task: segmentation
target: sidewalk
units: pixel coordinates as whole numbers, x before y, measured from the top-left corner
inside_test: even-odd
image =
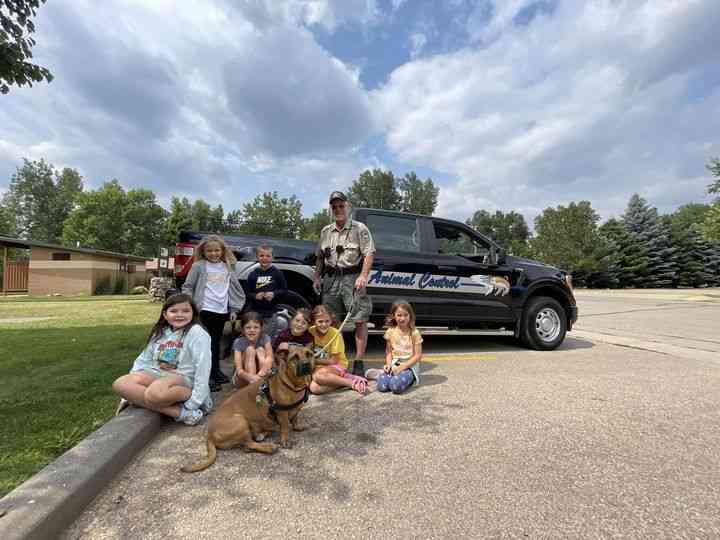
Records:
[[[0,500],[0,537],[4,540],[45,540],[58,537],[77,517],[118,472],[122,470],[148,442],[154,438],[166,420],[159,415],[143,409],[131,407],[118,417],[114,417],[107,423]]]

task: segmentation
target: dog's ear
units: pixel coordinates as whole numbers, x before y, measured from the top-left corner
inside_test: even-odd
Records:
[[[283,349],[275,352],[275,358],[279,361],[277,362],[282,362],[286,363],[288,358],[288,351],[287,349]]]

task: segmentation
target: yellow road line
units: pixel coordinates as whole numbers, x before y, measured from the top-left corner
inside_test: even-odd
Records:
[[[435,362],[440,361],[490,361],[497,360],[497,354],[481,353],[439,353],[435,354],[423,354],[423,361],[431,361]],[[364,360],[372,363],[377,362],[384,363],[384,357],[379,357],[367,356]],[[349,363],[353,363],[351,359]]]

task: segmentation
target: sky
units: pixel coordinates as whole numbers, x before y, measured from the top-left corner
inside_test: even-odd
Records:
[[[367,168],[391,169],[397,177],[413,171],[422,179],[430,178],[441,188],[436,215],[463,220],[479,209],[521,212],[530,223],[543,209],[588,199],[603,219],[622,215],[632,193],[638,193],[664,214],[690,202],[710,202],[705,190],[711,179],[705,165],[720,154],[720,2],[714,0],[128,0],[50,0],[37,12],[34,61],[50,69],[56,79],[0,95],[0,191],[5,190],[24,157],[80,170],[88,190],[116,177],[125,188],[151,188],[166,208],[171,197],[201,198],[230,212],[267,190],[299,197],[306,217],[326,206],[330,191],[347,188]]]

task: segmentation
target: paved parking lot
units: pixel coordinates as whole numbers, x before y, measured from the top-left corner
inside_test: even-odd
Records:
[[[178,471],[179,466],[204,455],[204,428],[169,425],[98,498],[67,533],[66,538],[350,538],[611,537],[720,537],[720,426],[719,360],[720,294],[717,290],[673,293],[578,293],[581,322],[559,350],[547,353],[521,349],[508,340],[433,337],[426,348],[431,353],[424,365],[422,385],[401,397],[374,393],[362,398],[350,392],[312,399],[303,414],[312,428],[295,436],[295,447],[272,456],[221,450],[216,464],[206,471],[189,476]],[[376,337],[373,351],[382,345]]]

